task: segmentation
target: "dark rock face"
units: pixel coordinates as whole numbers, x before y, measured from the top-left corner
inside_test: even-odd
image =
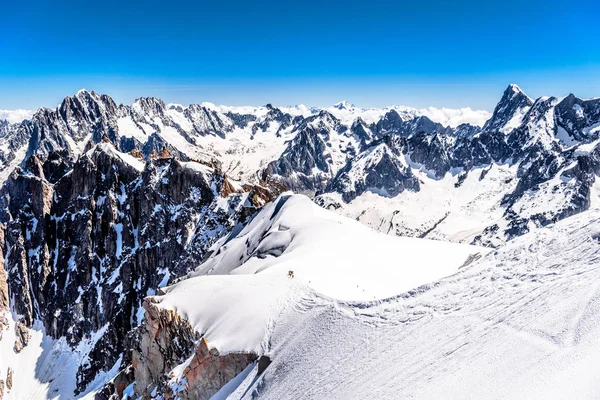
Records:
[[[157,134],[156,133],[152,133],[141,147],[136,142],[131,145],[127,144],[125,148],[122,147],[121,150],[126,151],[139,150],[145,159],[152,158],[157,158],[157,154],[158,154],[166,150],[168,154],[172,155],[182,160],[188,161],[190,159],[186,155],[179,151]],[[126,142],[122,140],[122,146]]]
[[[383,118],[375,124],[374,129],[379,136],[390,135],[397,135],[407,137],[411,135],[424,133],[427,134],[432,134],[436,132],[441,133],[450,133],[451,130],[438,123],[431,121],[428,117],[420,116],[413,119],[405,120],[394,109],[385,114]]]
[[[351,134],[357,138],[360,142],[360,147],[361,151],[365,149],[374,139],[374,134],[371,129],[361,118],[357,118],[353,123],[350,128]]]
[[[324,189],[327,181],[332,175],[332,171],[331,167],[332,161],[328,146],[325,141],[327,137],[323,137],[323,132],[311,126],[308,126],[299,131],[279,159],[270,163],[265,170],[265,180],[268,180],[269,175],[277,175],[276,181],[288,188],[300,192],[315,192]]]
[[[556,135],[556,128],[552,114],[554,104],[557,99],[551,97],[546,99],[542,98],[537,100],[531,107],[525,116],[521,126],[511,131],[507,137],[506,141],[512,152],[512,158],[516,160],[521,160],[525,158],[531,159],[536,157],[544,151],[557,152],[561,152],[561,147],[554,139]]]
[[[366,191],[373,191],[386,196],[395,196],[406,190],[419,191],[419,182],[412,172],[408,165],[401,163],[400,143],[387,136],[383,141],[377,143],[347,164],[336,176],[327,187],[326,192],[340,192],[344,201],[349,202]]]
[[[231,112],[227,112],[225,115],[237,126],[241,128],[245,128],[252,122],[256,121],[257,117],[255,115],[251,114],[239,114]]]
[[[29,121],[24,121],[19,124],[10,124],[6,121],[0,119],[0,171],[12,162],[17,161],[16,159],[18,151],[25,148],[31,136],[33,128],[33,124]]]
[[[226,121],[213,110],[197,105],[191,105],[184,110],[184,114],[192,123],[194,129],[199,136],[211,135],[215,135],[223,137],[225,133],[230,131],[233,127],[230,122]]]
[[[454,135],[458,138],[471,138],[476,134],[481,131],[481,128],[467,123],[463,123],[455,128],[454,131]]]
[[[555,115],[558,128],[563,130],[573,141],[585,142],[597,139],[600,135],[600,131],[593,129],[600,119],[600,99],[582,100],[571,94],[558,103],[555,108]],[[565,143],[568,145],[572,143]]]
[[[287,129],[292,125],[293,117],[289,114],[283,112],[279,109],[274,107],[268,103],[266,107],[268,110],[267,114],[256,122],[252,127],[252,134],[254,135],[260,132],[266,132],[270,127],[272,122],[278,122],[279,124],[278,131],[280,132]]]
[[[375,126],[375,131],[380,135],[384,135],[395,134],[401,131],[404,121],[397,111],[393,110],[387,112],[381,120],[379,120]]]
[[[522,109],[526,109],[532,106],[533,102],[520,88],[515,85],[509,85],[505,91],[500,101],[495,108],[492,117],[484,125],[482,131],[497,131],[505,127],[512,118]]]
[[[407,142],[408,146],[407,152],[412,162],[423,165],[427,169],[433,171],[436,178],[442,178],[449,170],[451,166],[450,156],[447,151],[449,146],[446,142],[446,137],[436,134],[432,135],[428,135],[424,133],[420,133],[409,137]]]
[[[122,335],[140,323],[143,313],[141,305],[144,296],[154,293],[154,289],[188,272],[199,263],[208,247],[233,226],[243,206],[242,195],[233,194],[226,202],[231,209],[217,210],[213,205],[222,181],[209,168],[196,163],[182,163],[174,159],[159,159],[149,162],[143,170],[138,169],[144,162],[124,160],[109,143],[104,143],[77,160],[72,169],[53,184],[46,179],[41,161],[35,156],[30,157],[24,170],[17,169],[8,180],[0,197],[3,202],[2,222],[6,224],[4,246],[9,274],[8,287],[14,301],[14,310],[24,317],[20,323],[25,328],[32,326],[34,318],[42,321],[48,334],[56,338],[64,336],[72,346],[90,338],[91,333],[98,332],[100,337],[94,344],[87,363],[79,367],[77,384],[79,391],[83,390],[99,370],[111,368],[125,349]],[[4,289],[0,284],[0,300],[4,299]],[[57,158],[51,155],[46,162],[56,162]]]

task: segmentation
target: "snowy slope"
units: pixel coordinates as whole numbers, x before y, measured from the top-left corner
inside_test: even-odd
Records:
[[[332,301],[373,301],[398,294],[451,274],[489,250],[481,248],[421,239],[394,237],[375,232],[356,222],[319,208],[305,196],[284,194],[268,205],[243,229],[235,231],[215,246],[215,253],[186,279],[164,289],[167,294],[153,298],[153,303],[162,309],[172,310],[186,318],[197,332],[201,333],[221,355],[233,352],[269,353],[274,325],[302,303],[305,296],[315,296]],[[287,275],[291,269],[295,276],[292,280]],[[175,369],[175,376],[184,368]],[[244,333],[238,334],[241,326]]]
[[[362,223],[378,231],[394,235],[422,237],[460,243],[469,243],[488,226],[503,218],[504,209],[500,203],[504,195],[513,191],[516,183],[516,168],[505,165],[493,165],[489,167],[472,169],[459,187],[455,187],[459,174],[446,174],[443,179],[432,179],[427,176],[427,171],[413,170],[421,183],[418,191],[406,191],[396,196],[390,196],[374,188],[362,194],[348,203],[343,202],[340,193],[327,193],[318,197],[318,202],[325,207]]]
[[[488,250],[472,246],[386,235],[371,230],[356,221],[350,220],[316,206],[309,198],[301,195],[284,194],[269,204],[242,230],[222,239],[222,246],[190,276],[199,277],[206,275],[269,275],[275,278],[286,278],[289,270],[294,270],[296,281],[302,281],[313,289],[333,298],[348,300],[370,300],[388,297],[455,272],[470,256]]]
[[[100,373],[84,392],[75,397],[73,393],[76,387],[75,376],[80,365],[89,362],[88,357],[95,344],[104,332],[102,330],[85,336],[79,345],[74,349],[69,346],[64,338],[56,340],[46,335],[42,324],[38,321],[30,331],[30,343],[18,354],[12,349],[15,342],[15,324],[13,315],[6,315],[9,324],[0,341],[0,379],[6,379],[10,368],[13,373],[12,390],[5,389],[3,400],[71,399],[92,399],[95,393],[118,372],[121,367],[121,362],[120,358],[110,371]]]
[[[600,339],[600,244],[600,210],[595,209],[524,236],[454,274],[435,283],[385,300],[366,302],[341,302],[307,289],[295,298],[298,302],[272,319],[267,351],[273,362],[260,377],[255,369],[243,372],[235,383],[236,388],[226,387],[219,396],[229,394],[229,399],[249,398],[372,399],[406,398],[429,399],[594,399],[600,392],[600,350],[597,345]]]

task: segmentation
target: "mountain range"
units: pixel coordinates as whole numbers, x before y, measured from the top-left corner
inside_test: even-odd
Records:
[[[516,85],[508,85],[490,117],[480,112],[411,108],[360,109],[343,101],[329,108],[287,107],[226,107],[205,103],[186,107],[151,98],[139,98],[131,105],[118,105],[111,97],[81,90],[54,109],[42,108],[21,122],[0,121],[0,397],[13,398],[198,398],[300,397],[323,398],[328,391],[340,390],[339,398],[364,398],[380,389],[379,399],[393,394],[434,398],[450,388],[444,381],[433,389],[423,384],[448,367],[462,378],[454,390],[474,384],[466,372],[452,369],[477,355],[509,350],[511,340],[494,349],[493,343],[514,331],[528,340],[528,350],[507,361],[506,369],[523,362],[528,354],[536,360],[558,357],[554,351],[538,349],[532,342],[564,350],[587,345],[600,330],[590,311],[600,304],[594,290],[589,294],[581,274],[593,276],[597,249],[596,229],[600,167],[600,99],[542,97],[532,100]],[[338,350],[360,359],[359,343],[378,355],[370,364],[426,348],[431,352],[412,365],[403,360],[390,369],[396,378],[372,377],[371,384],[342,386],[358,375],[352,362],[341,362]],[[575,308],[579,315],[564,335],[550,331]],[[532,318],[556,298],[563,300],[548,320]],[[493,383],[504,397],[515,397],[507,375]],[[350,333],[362,338],[381,334],[377,340],[335,342]],[[463,334],[438,336],[448,326]],[[323,375],[337,360],[339,373]],[[319,354],[319,335],[330,344]],[[546,388],[543,376],[532,388]],[[522,311],[499,317],[516,306]],[[580,308],[575,295],[588,299]],[[468,315],[461,325],[453,316]],[[440,353],[449,359],[446,368],[440,360]],[[521,370],[527,377],[540,370]],[[553,260],[552,249],[563,252]],[[480,398],[475,391],[464,397]],[[411,387],[396,385],[401,379]]]

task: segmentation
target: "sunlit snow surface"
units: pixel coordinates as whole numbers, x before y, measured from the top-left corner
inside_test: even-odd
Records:
[[[106,327],[85,337],[75,349],[71,348],[63,338],[55,340],[44,334],[44,326],[37,321],[30,331],[31,337],[29,342],[20,353],[14,353],[13,346],[15,342],[14,316],[8,314],[9,328],[4,331],[0,344],[0,379],[5,381],[4,395],[3,400],[74,399],[76,371],[79,366],[87,362],[87,356],[104,332]],[[121,367],[121,357],[109,371],[99,373],[84,392],[76,397],[80,399],[93,399],[95,393],[106,383],[115,376]],[[13,381],[12,390],[8,390],[5,383],[9,367],[13,370]]]
[[[208,341],[222,352],[235,351],[260,351],[266,327],[271,319],[308,290],[340,300],[374,300],[396,295],[453,273],[472,255],[486,253],[487,249],[471,246],[411,238],[395,237],[375,232],[356,222],[320,208],[305,196],[285,194],[266,206],[244,229],[223,239],[221,247],[189,278],[169,288],[168,295],[158,298],[160,307],[173,309],[188,318],[197,331],[205,334]],[[288,278],[288,271],[294,271],[294,279]],[[244,335],[239,334],[237,327],[243,327]]]
[[[324,206],[335,204],[335,212],[355,219],[375,230],[393,235],[410,236],[419,236],[424,235],[428,238],[460,243],[469,243],[487,227],[501,220],[506,209],[499,204],[503,196],[513,191],[517,183],[515,166],[499,165],[493,164],[489,167],[472,169],[459,187],[455,187],[459,174],[448,173],[441,179],[432,179],[428,177],[428,171],[413,169],[413,173],[418,177],[421,183],[419,191],[415,192],[407,190],[394,197],[381,195],[375,190],[367,191],[348,203],[343,202],[340,193],[327,193],[321,196]],[[563,201],[562,197],[556,196],[556,202]]]
[[[257,378],[255,366],[220,393],[218,398],[281,398],[376,399],[403,398],[436,399],[475,399],[596,398],[600,390],[600,289],[600,211],[594,209],[518,238],[460,269],[452,255],[476,253],[480,249],[464,246],[437,248],[436,242],[390,238],[399,242],[383,256],[372,231],[345,247],[335,240],[356,235],[353,224],[304,205],[304,198],[294,195],[284,203],[267,208],[247,227],[225,245],[195,273],[235,274],[195,277],[171,286],[159,305],[185,314],[199,331],[205,334],[210,344],[225,351],[246,349],[268,354],[274,362]],[[305,237],[285,222],[323,225],[321,236],[317,228]],[[288,245],[280,255],[260,258],[255,239],[264,244],[265,252]],[[379,300],[360,297],[355,285],[369,287]],[[322,260],[306,255],[329,247],[331,255]],[[249,251],[240,255],[237,240],[249,241]],[[327,237],[337,230],[327,226],[341,222],[336,238]],[[420,275],[427,267],[437,270],[429,276]],[[354,248],[355,258],[339,251]],[[295,270],[296,278],[287,279],[287,269]],[[298,261],[286,260],[286,254],[298,255]],[[435,258],[444,266],[436,269]],[[403,273],[402,265],[413,266]],[[367,281],[373,272],[378,279]],[[370,254],[374,263],[364,262]],[[383,299],[396,289],[396,295]]]

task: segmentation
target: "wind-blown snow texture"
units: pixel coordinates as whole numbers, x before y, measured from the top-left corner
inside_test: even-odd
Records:
[[[541,399],[596,398],[600,390],[598,362],[600,354],[597,344],[600,339],[600,248],[597,237],[600,226],[598,209],[526,235],[449,277],[407,293],[383,301],[366,303],[339,302],[309,291],[302,294],[297,304],[273,323],[269,352],[274,361],[257,380],[255,371],[239,385],[244,389],[231,398],[293,398],[386,399],[390,398],[455,399]]]
[[[131,105],[118,105],[108,96],[82,90],[53,109],[42,108],[24,120],[0,120],[0,316],[0,384],[13,382],[5,398],[101,396],[169,391],[183,398],[217,393],[218,385],[199,391],[192,386],[217,373],[225,381],[244,371],[217,396],[314,397],[441,397],[535,397],[535,390],[561,398],[577,378],[577,397],[588,397],[596,389],[583,371],[596,354],[586,343],[595,339],[596,325],[573,300],[589,298],[590,307],[595,307],[595,294],[585,292],[583,277],[595,262],[596,224],[597,211],[600,168],[600,100],[574,97],[531,99],[515,85],[509,85],[491,116],[482,111],[398,108],[360,109],[344,101],[325,109],[297,107],[239,107],[166,104],[157,98],[140,98]],[[585,328],[578,329],[567,314],[576,310]],[[557,251],[556,264],[540,255]],[[287,194],[268,203],[286,189],[310,198]],[[176,281],[163,295],[143,300]],[[344,363],[340,356],[347,353],[354,362]],[[532,337],[521,313],[531,321]],[[585,339],[564,339],[565,334]]]

